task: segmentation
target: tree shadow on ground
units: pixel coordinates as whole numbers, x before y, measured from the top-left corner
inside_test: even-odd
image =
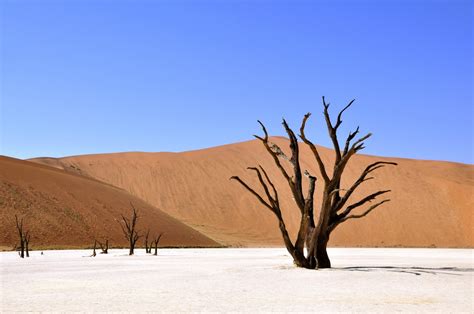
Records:
[[[421,267],[399,266],[358,266],[356,267],[349,267],[333,268],[339,270],[353,271],[370,272],[394,272],[411,274],[416,275],[428,274],[435,275],[443,275],[462,276],[474,272],[474,268],[445,267],[433,267],[435,268],[427,267]]]

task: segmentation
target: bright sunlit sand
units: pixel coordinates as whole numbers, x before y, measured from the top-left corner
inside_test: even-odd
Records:
[[[334,248],[329,250],[334,269],[316,271],[295,268],[285,249],[261,249],[160,249],[159,256],[145,255],[144,250],[138,250],[136,256],[127,256],[127,250],[111,250],[109,254],[89,257],[91,251],[58,251],[32,252],[32,258],[22,260],[14,253],[1,253],[1,311],[227,311],[243,311],[247,312],[266,311],[350,311],[473,312],[473,249],[352,249]]]

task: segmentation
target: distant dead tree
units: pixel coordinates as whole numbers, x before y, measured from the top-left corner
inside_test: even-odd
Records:
[[[158,248],[158,244],[163,234],[164,233],[160,233],[152,242],[154,243],[152,243],[154,246],[154,255],[157,256]],[[150,246],[150,252],[148,253],[151,253],[151,243]]]
[[[15,215],[16,228],[18,233],[20,246],[19,249],[19,257],[24,258],[26,252],[26,257],[29,257],[29,244],[31,236],[30,235],[29,231],[25,231],[24,228],[23,221],[24,223],[24,217],[20,219],[19,219],[17,215]],[[18,249],[18,246],[16,246],[16,249]]]
[[[139,218],[138,213],[133,204],[131,203],[130,202],[132,209],[132,215],[130,219],[126,218],[125,216],[121,215],[123,223],[120,223],[123,233],[125,237],[129,243],[129,255],[133,255],[136,243],[141,236],[140,236],[136,230],[136,226],[138,218]]]
[[[96,255],[97,240],[94,240],[93,252],[91,256],[91,257],[95,257]]]
[[[349,133],[344,143],[339,142],[337,132],[342,122],[342,114],[353,104],[354,99],[338,113],[335,123],[331,121],[328,109],[329,105],[323,96],[324,116],[328,132],[333,145],[335,158],[333,165],[325,165],[317,148],[305,135],[305,127],[311,113],[305,115],[301,124],[299,137],[311,150],[321,174],[323,183],[322,204],[316,218],[314,211],[314,197],[316,178],[306,170],[302,171],[299,158],[299,146],[297,137],[284,119],[282,123],[290,141],[291,158],[288,158],[278,145],[269,141],[268,133],[263,123],[258,121],[264,133],[263,137],[253,135],[261,142],[288,184],[294,200],[301,215],[299,230],[295,242],[291,240],[282,216],[278,192],[263,166],[247,168],[256,174],[264,193],[262,195],[237,176],[230,177],[236,180],[264,206],[274,213],[278,220],[281,233],[286,247],[297,266],[310,269],[321,268],[330,268],[331,264],[327,252],[327,245],[332,231],[342,223],[350,219],[362,218],[381,205],[391,200],[385,199],[368,206],[362,213],[357,214],[352,211],[365,205],[391,190],[381,190],[368,195],[353,203],[347,205],[348,199],[362,183],[375,178],[369,175],[374,171],[386,165],[398,165],[393,162],[378,161],[370,164],[365,168],[354,183],[347,187],[341,188],[341,178],[350,158],[364,148],[364,141],[370,137],[371,133],[354,140],[359,132],[359,127],[353,132]],[[289,173],[282,164],[282,160],[289,162],[293,173]],[[306,196],[303,191],[303,173],[308,181]],[[329,166],[333,168],[331,172],[326,171]]]
[[[146,253],[151,253],[152,246],[151,242],[149,247],[148,245],[148,242],[150,230],[148,229],[146,234],[145,235],[145,245]]]
[[[99,240],[98,243],[101,249],[101,253],[99,254],[108,254],[109,244],[109,243],[108,239],[106,239],[104,244],[102,244]]]
[[[26,257],[29,257],[29,244],[31,236],[30,235],[29,231],[26,231],[24,235],[24,245],[25,253]]]

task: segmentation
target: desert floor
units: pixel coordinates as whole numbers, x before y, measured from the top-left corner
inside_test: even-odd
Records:
[[[285,249],[260,249],[161,249],[158,256],[147,255],[140,248],[135,256],[127,256],[126,250],[111,250],[108,255],[99,255],[94,258],[88,257],[92,251],[58,251],[32,252],[32,258],[21,260],[14,252],[0,253],[1,276],[0,311],[203,311],[359,311],[474,312],[474,292],[473,249],[357,249],[335,248],[329,250],[334,269],[314,271],[295,268]]]

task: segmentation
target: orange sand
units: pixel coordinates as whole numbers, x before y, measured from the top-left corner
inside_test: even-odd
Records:
[[[149,228],[151,236],[161,231],[165,233],[160,244],[164,246],[217,246],[215,242],[156,208],[131,195],[122,189],[94,180],[31,162],[0,156],[0,245],[8,248],[17,243],[14,215],[25,216],[24,226],[32,233],[31,247],[58,247],[91,246],[96,238],[102,241],[105,237],[109,238],[111,245],[116,246],[125,246],[126,242],[116,219],[120,219],[120,214],[130,215],[130,201],[139,211],[140,217],[138,228],[142,230]]]
[[[260,164],[267,170],[279,189],[284,214],[293,235],[299,223],[299,212],[292,202],[288,187],[259,141],[251,141],[201,150],[181,153],[123,153],[76,156],[57,159],[53,158],[38,158],[33,161],[99,180],[121,188],[225,245],[240,246],[267,246],[282,245],[276,219],[271,212],[264,208],[235,181],[229,181],[230,176],[239,175],[253,186],[258,186],[256,178],[245,167]],[[399,162],[399,167],[386,167],[375,173],[376,178],[361,185],[359,193],[354,194],[351,201],[356,201],[365,194],[380,189],[389,189],[393,191],[389,196],[392,200],[363,219],[349,220],[338,228],[331,237],[330,246],[369,246],[444,247],[473,247],[474,166],[458,163],[391,158],[357,155],[351,160],[346,171],[342,187],[348,187],[366,165],[376,160],[386,160]],[[301,155],[302,167],[319,176],[313,156],[306,146],[302,145]],[[288,139],[276,137],[271,139],[287,151]],[[325,160],[331,159],[332,151],[321,147],[321,152]],[[319,201],[322,189],[319,180],[316,195]],[[126,209],[127,200],[120,203]],[[90,203],[94,202],[93,198],[88,197]],[[150,212],[156,209],[150,206]]]

